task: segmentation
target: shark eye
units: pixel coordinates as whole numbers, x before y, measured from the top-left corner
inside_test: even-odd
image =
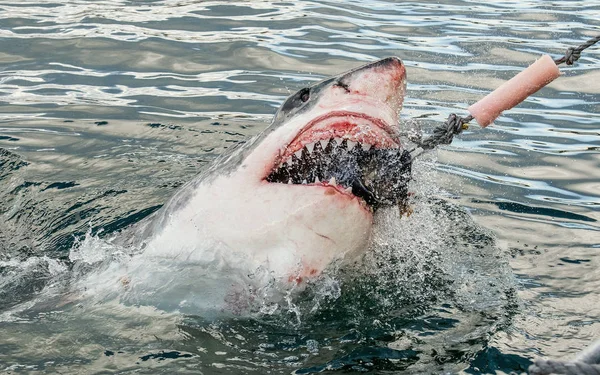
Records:
[[[302,102],[306,102],[309,100],[310,96],[310,90],[309,88],[305,88],[300,91],[300,95],[299,95]]]

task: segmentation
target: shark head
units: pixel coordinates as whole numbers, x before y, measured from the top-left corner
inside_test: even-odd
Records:
[[[337,260],[355,258],[367,249],[378,200],[369,195],[369,170],[366,166],[376,164],[373,152],[402,149],[398,135],[399,114],[406,89],[405,68],[399,58],[391,57],[352,70],[304,88],[287,98],[277,112],[271,125],[240,154],[233,159],[240,161],[233,168],[215,168],[216,174],[192,184],[185,200],[177,196],[163,209],[159,226],[149,244],[150,251],[169,251],[180,259],[200,259],[206,255],[205,247],[227,249],[267,269],[279,278],[297,280],[321,273],[328,265]]]
[[[270,127],[264,132],[260,143],[245,161],[243,167],[248,168],[260,178],[272,182],[315,185],[332,177],[327,174],[325,163],[316,160],[318,155],[331,154],[334,149],[342,148],[352,152],[357,146],[360,150],[400,148],[398,136],[398,117],[401,109],[406,88],[405,69],[400,59],[391,57],[355,69],[304,88],[287,98],[278,110]]]

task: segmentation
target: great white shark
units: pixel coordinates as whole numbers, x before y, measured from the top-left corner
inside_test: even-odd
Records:
[[[231,256],[245,258],[253,266],[262,267],[279,280],[299,282],[308,277],[319,275],[333,262],[354,260],[367,250],[372,229],[374,212],[383,205],[405,204],[410,173],[410,156],[401,143],[399,136],[399,115],[406,89],[406,69],[399,58],[390,57],[357,68],[301,89],[286,99],[275,115],[272,124],[257,137],[182,188],[155,214],[139,225],[132,237],[143,249],[143,256],[158,261],[199,262],[217,252],[228,252]]]

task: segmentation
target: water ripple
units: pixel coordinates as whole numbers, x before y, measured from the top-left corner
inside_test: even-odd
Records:
[[[166,0],[162,1],[86,0],[16,2],[0,0],[0,147],[5,167],[2,171],[0,245],[9,244],[10,254],[40,254],[29,273],[41,276],[51,264],[44,257],[67,252],[77,235],[105,226],[115,229],[152,212],[177,188],[217,156],[263,129],[286,96],[308,83],[384,56],[400,56],[407,66],[408,90],[402,115],[403,125],[417,120],[426,132],[452,114],[465,115],[468,107],[546,52],[558,58],[566,49],[600,33],[600,3],[593,1],[512,0],[499,2],[461,1],[324,0],[291,2]],[[600,48],[589,48],[573,67],[560,67],[564,75],[483,130],[474,125],[437,154],[437,175],[423,179],[432,156],[416,166],[415,193],[430,196],[429,184],[439,184],[436,191],[468,207],[508,245],[527,306],[523,318],[511,323],[511,341],[494,335],[492,349],[469,354],[477,359],[465,365],[462,348],[440,352],[432,362],[454,362],[457,372],[475,364],[497,363],[500,357],[516,367],[503,370],[519,372],[534,352],[560,356],[586,344],[586,333],[566,321],[589,321],[589,298],[596,298],[600,277],[597,266],[600,172]],[[467,232],[457,235],[468,246],[487,236]],[[389,346],[410,347],[405,337],[392,337]],[[19,260],[11,262],[0,252],[1,267],[19,268]],[[299,356],[281,360],[289,371]],[[496,372],[497,368],[469,368],[471,372]],[[217,339],[220,354],[232,348]],[[355,365],[352,354],[338,365]],[[303,353],[304,343],[294,345],[295,352]],[[571,259],[587,261],[565,262],[565,248]],[[378,333],[373,340],[389,340]],[[564,298],[560,291],[566,288],[570,291]],[[452,326],[457,320],[441,320]],[[173,348],[187,354],[188,348]],[[437,341],[454,342],[453,337]]]

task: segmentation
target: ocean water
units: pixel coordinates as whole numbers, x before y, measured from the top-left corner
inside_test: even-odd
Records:
[[[474,124],[449,145],[422,156],[414,165],[412,216],[399,218],[392,210],[378,217],[372,244],[360,266],[329,272],[298,291],[265,284],[249,314],[170,307],[144,302],[144,295],[122,292],[106,293],[94,271],[127,261],[127,251],[111,241],[117,232],[155,212],[180,187],[237,144],[243,143],[267,127],[278,106],[290,94],[306,84],[386,56],[399,56],[407,66],[408,88],[402,115],[403,123],[429,131],[453,113],[467,115],[466,108],[545,53],[558,58],[568,48],[600,34],[600,1],[310,1],[296,2],[250,1],[33,1],[0,3],[0,373],[124,374],[197,373],[209,374],[416,373],[523,373],[535,357],[570,358],[600,336],[600,233],[600,47],[588,48],[574,66],[560,68],[564,75],[483,130]],[[223,272],[183,267],[166,269],[182,282],[203,286],[198,301],[208,301],[223,282]]]

